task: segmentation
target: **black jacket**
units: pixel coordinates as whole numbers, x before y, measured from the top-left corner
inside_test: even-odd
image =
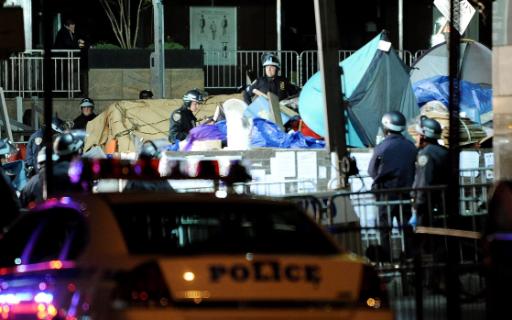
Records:
[[[78,38],[76,34],[72,34],[66,27],[62,27],[58,32],[55,39],[54,48],[57,49],[68,49],[70,50],[75,49],[79,49]]]
[[[170,118],[169,141],[171,143],[175,143],[176,140],[182,141],[187,137],[190,130],[196,125],[197,119],[191,111],[184,105],[172,112]]]
[[[279,76],[275,76],[274,78],[270,78],[265,76],[257,79],[249,86],[246,89],[243,93],[244,99],[247,104],[249,104],[252,102],[252,98],[254,94],[252,89],[257,89],[265,94],[270,91],[278,96],[279,100],[282,100],[287,98],[298,93],[297,87],[292,84],[285,77]]]
[[[44,128],[40,128],[31,135],[27,144],[26,153],[25,163],[27,167],[32,167],[37,171],[37,155],[44,145],[43,139],[44,137]]]
[[[31,177],[20,193],[20,202],[23,207],[27,207],[30,202],[35,202],[37,203],[43,201],[43,189],[41,183],[41,175],[37,174]]]
[[[73,124],[73,129],[81,129],[85,130],[86,128],[87,123],[92,120],[97,116],[95,113],[91,113],[90,115],[86,116],[85,116],[82,114],[81,114],[76,118],[73,120],[74,126]]]

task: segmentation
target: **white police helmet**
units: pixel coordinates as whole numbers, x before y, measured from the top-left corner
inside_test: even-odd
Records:
[[[263,67],[270,66],[274,66],[279,69],[280,67],[280,62],[276,55],[275,55],[272,53],[266,53],[262,55],[262,63]]]

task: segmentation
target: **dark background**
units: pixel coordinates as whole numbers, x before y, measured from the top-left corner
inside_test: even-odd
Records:
[[[165,36],[187,47],[189,43],[189,6],[236,6],[238,25],[238,50],[276,50],[276,38],[275,25],[276,21],[275,0],[168,0],[164,2],[165,8]],[[358,49],[383,29],[387,29],[394,47],[398,47],[398,0],[382,0],[342,1],[336,1],[340,40],[340,49]],[[108,20],[98,0],[53,0],[53,14],[60,12],[63,18],[72,17],[77,23],[77,31],[90,45],[100,42],[117,43]],[[294,50],[300,52],[304,50],[316,50],[315,26],[313,0],[282,0],[282,50]],[[428,48],[432,26],[432,0],[404,0],[404,48],[411,51]],[[478,16],[480,22],[479,41],[490,47],[492,27],[491,22],[491,0],[484,0],[485,9]],[[153,40],[152,10],[150,6],[142,15],[142,27],[139,32],[138,47],[147,47]],[[40,28],[41,0],[33,2],[34,32],[34,47],[42,47],[38,36]],[[365,25],[372,21],[376,26],[376,30],[368,32]]]

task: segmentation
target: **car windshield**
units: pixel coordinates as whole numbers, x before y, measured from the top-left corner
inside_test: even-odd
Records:
[[[130,252],[140,254],[158,254],[173,255],[239,253],[268,253],[318,255],[326,255],[339,253],[339,249],[323,234],[317,225],[293,206],[250,203],[251,204],[220,203],[205,203],[113,204],[112,209],[117,219]]]

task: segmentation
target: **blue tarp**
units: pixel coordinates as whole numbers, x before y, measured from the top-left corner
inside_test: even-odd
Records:
[[[483,86],[467,81],[461,80],[460,83],[461,92],[460,99],[460,111],[465,112],[472,121],[479,123],[486,122],[491,119],[488,115],[485,120],[481,119],[481,115],[487,114],[492,112],[492,88]],[[418,81],[413,84],[413,88],[419,107],[430,101],[435,100],[439,101],[448,107],[449,103],[449,77],[445,76],[436,76]]]
[[[251,147],[287,148],[305,148],[309,149],[316,148],[325,148],[325,143],[324,141],[305,136],[301,132],[285,133],[273,122],[259,118],[253,118],[253,127],[251,131]],[[213,125],[201,125],[191,130],[185,150],[189,149],[193,141],[210,140],[221,140],[226,141],[227,137],[226,121],[221,121]],[[174,151],[178,150],[177,143],[168,147],[167,150]]]
[[[259,96],[247,107],[243,115],[248,118],[259,118],[270,119],[270,114],[271,114],[269,101],[266,98]],[[290,117],[282,112],[281,111],[281,115],[282,123],[284,124],[288,121]]]

